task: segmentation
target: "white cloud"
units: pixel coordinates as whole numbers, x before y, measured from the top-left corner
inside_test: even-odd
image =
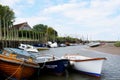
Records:
[[[12,6],[16,4],[16,3],[20,1],[21,0],[0,0],[0,3],[4,5]]]
[[[27,0],[28,3],[32,5],[35,3],[35,0]]]
[[[41,22],[45,21],[49,19],[46,17],[31,17],[27,18],[16,18],[16,20],[14,24],[23,23],[24,22],[28,22],[28,24],[32,27],[37,24],[39,23],[43,23]]]
[[[43,4],[45,7],[44,6],[41,10],[40,8],[40,12],[34,12],[39,14],[37,16],[33,15],[31,16],[33,17],[26,18],[22,18],[21,14],[24,14],[24,12],[22,12],[22,9],[29,5],[29,6],[33,4],[35,4],[35,0],[27,0],[26,4],[27,3],[28,5],[27,5],[16,7],[15,4],[21,1],[22,3],[22,0],[0,0],[0,3],[12,6],[14,5],[14,10],[18,17],[16,19],[16,23],[27,21],[31,26],[41,23],[44,24],[44,23],[49,26],[53,26],[61,35],[68,34],[86,34],[94,36],[95,40],[96,39],[101,35],[104,35],[104,33],[108,33],[112,36],[113,35],[118,35],[114,33],[118,33],[120,28],[119,29],[120,23],[119,24],[120,18],[120,11],[118,11],[120,7],[120,0],[89,0],[91,1],[85,0],[70,0],[69,2],[60,4],[55,4],[55,5],[49,0],[44,1],[51,4],[49,4],[48,5],[50,6],[45,6],[46,4],[47,3]],[[105,37],[106,39],[108,38],[106,37]],[[36,5],[38,5],[37,3]],[[76,29],[77,27],[77,31]]]
[[[74,1],[74,3],[67,3],[62,5],[53,6],[46,9],[44,11],[50,15],[55,13],[56,14],[62,15],[64,17],[69,19],[68,23],[72,21],[72,25],[73,24],[76,26],[80,26],[79,29],[79,30],[83,30],[81,26],[85,26],[87,28],[92,29],[94,30],[82,31],[84,32],[80,31],[78,33],[80,32],[82,34],[86,33],[91,35],[94,36],[95,36],[106,33],[111,35],[117,32],[118,32],[120,24],[119,22],[120,18],[118,14],[117,17],[112,17],[119,7],[120,5],[120,1],[118,0],[91,0],[90,5],[89,3],[84,1],[84,2],[75,3],[77,1]],[[74,33],[75,33],[74,31],[72,32],[72,30],[75,30],[75,29],[69,27],[69,29],[71,31],[66,31],[68,30],[68,28],[64,28],[67,26],[63,25],[65,27],[63,27],[65,32],[67,33],[71,32]],[[62,30],[58,30],[61,31],[62,34]],[[63,23],[66,24],[66,22]]]

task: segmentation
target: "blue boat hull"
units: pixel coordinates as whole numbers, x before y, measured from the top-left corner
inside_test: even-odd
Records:
[[[62,75],[65,71],[67,68],[69,64],[69,60],[67,59],[61,59],[59,60],[51,61],[44,63],[40,63],[39,65],[41,66],[40,69],[41,72],[46,72],[44,73],[48,72],[46,73],[50,72],[48,73],[53,73],[57,75]]]
[[[85,74],[96,77],[100,77],[101,75],[101,74],[88,72],[78,71],[79,72]]]
[[[76,70],[71,68],[71,65],[69,68],[70,71],[74,71],[82,74],[85,74],[96,77],[100,77],[101,75],[102,74],[88,72]]]

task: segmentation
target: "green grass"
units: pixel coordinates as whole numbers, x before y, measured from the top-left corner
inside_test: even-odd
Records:
[[[114,44],[116,47],[120,47],[120,41],[118,41]]]

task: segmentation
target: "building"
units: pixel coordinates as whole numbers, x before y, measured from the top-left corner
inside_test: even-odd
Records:
[[[19,30],[31,30],[31,28],[27,22],[23,22],[25,23],[21,23],[19,24],[13,25],[13,28]]]

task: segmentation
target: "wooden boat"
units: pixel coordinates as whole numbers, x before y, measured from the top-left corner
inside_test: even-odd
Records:
[[[70,61],[70,62],[72,69],[77,70],[77,71],[85,73],[91,75],[95,76],[100,77],[102,68],[103,61],[107,59],[105,58],[93,58],[82,56],[78,54],[68,54],[64,56],[63,57],[63,58],[71,60]]]
[[[37,50],[38,49],[33,46],[28,44],[19,44],[21,45],[17,47],[24,50],[25,50],[29,52],[40,52]]]
[[[42,55],[38,54],[40,55],[36,55],[36,61],[35,59],[36,63],[38,63],[41,67],[40,68],[42,72],[46,72],[47,70],[47,74],[49,72],[50,73],[58,75],[62,75],[65,71],[67,68],[69,64],[69,60],[68,59],[64,59],[58,58],[55,56],[46,54]]]
[[[33,62],[32,58],[30,57],[30,53],[29,55],[26,51],[14,48],[4,48],[4,50],[3,50],[1,55],[0,53],[0,71],[9,77],[6,79],[9,80],[11,78],[17,78],[15,79],[20,80],[24,78],[27,78],[31,77],[36,70],[38,67],[39,69],[39,65],[37,63]]]

